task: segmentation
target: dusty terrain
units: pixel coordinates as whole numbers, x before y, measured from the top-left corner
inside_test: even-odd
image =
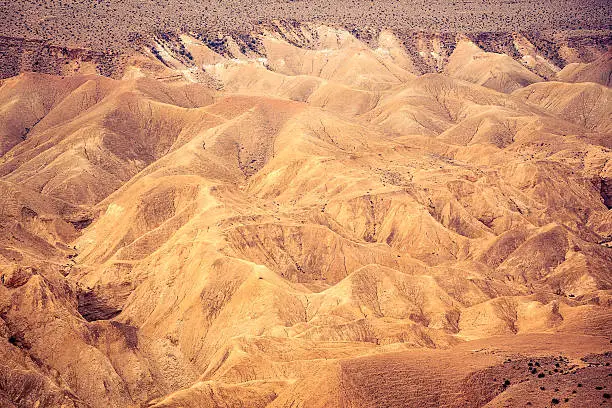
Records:
[[[84,44],[79,48],[10,34],[0,48],[20,58],[4,58],[0,95],[0,407],[417,407],[611,406],[612,331],[612,110],[610,32],[600,25],[550,32],[426,31],[410,34],[379,27],[367,38],[346,28],[324,24],[270,21],[243,36],[227,34],[212,38],[191,30],[157,32],[130,51],[106,52]]]
[[[6,16],[0,26],[0,36],[45,40],[62,47],[93,48],[99,51],[119,50],[138,44],[160,30],[193,31],[215,37],[220,33],[241,36],[247,35],[260,26],[280,19],[295,22],[309,21],[344,27],[368,40],[375,38],[372,34],[384,29],[393,29],[399,34],[416,31],[435,32],[499,32],[525,31],[610,29],[612,22],[608,0],[551,0],[543,2],[528,0],[432,0],[337,0],[332,2],[324,0],[259,0],[251,1],[229,0],[93,0],[2,0],[0,4],[0,15]]]

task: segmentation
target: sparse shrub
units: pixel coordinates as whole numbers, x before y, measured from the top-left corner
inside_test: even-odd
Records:
[[[560,402],[557,398],[553,398],[551,401],[552,404],[559,404]]]

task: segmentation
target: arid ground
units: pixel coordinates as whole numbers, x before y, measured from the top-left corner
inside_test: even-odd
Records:
[[[379,2],[259,1],[248,7],[242,2],[60,0],[0,3],[0,287],[0,407],[176,407],[349,407],[611,407],[612,383],[612,34],[607,1],[495,1]]]

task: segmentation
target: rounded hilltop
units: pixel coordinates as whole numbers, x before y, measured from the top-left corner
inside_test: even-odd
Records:
[[[609,406],[612,347],[612,44],[604,2],[523,1],[420,2],[259,2],[249,10],[235,2],[107,1],[42,1],[15,3],[0,10],[9,22],[0,33],[0,119],[0,407],[22,408],[193,407],[316,408],[427,407],[464,408]]]

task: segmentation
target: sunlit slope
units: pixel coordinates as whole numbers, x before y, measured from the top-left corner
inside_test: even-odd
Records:
[[[610,335],[612,200],[609,87],[592,82],[569,83],[580,77],[563,70],[550,82],[542,70],[499,52],[486,51],[464,35],[446,59],[437,36],[419,39],[422,49],[410,50],[391,32],[381,32],[376,45],[367,44],[345,30],[313,25],[304,32],[262,33],[265,57],[226,40],[232,55],[213,49],[189,34],[180,37],[186,51],[174,53],[168,44],[156,43],[158,58],[148,49],[130,61],[123,80],[87,75],[60,77],[29,73],[4,80],[0,88],[0,227],[0,402],[10,406],[154,406],[158,407],[201,406],[404,406],[503,406],[527,392],[533,403],[550,403],[551,393],[536,394],[540,387],[561,389],[570,399],[573,386],[559,371],[570,372],[593,389],[603,378],[600,368],[580,361],[589,353],[605,364]],[[544,380],[531,372],[530,358],[548,368]],[[424,54],[441,72],[423,74]],[[591,390],[580,398],[597,402],[603,397]]]

